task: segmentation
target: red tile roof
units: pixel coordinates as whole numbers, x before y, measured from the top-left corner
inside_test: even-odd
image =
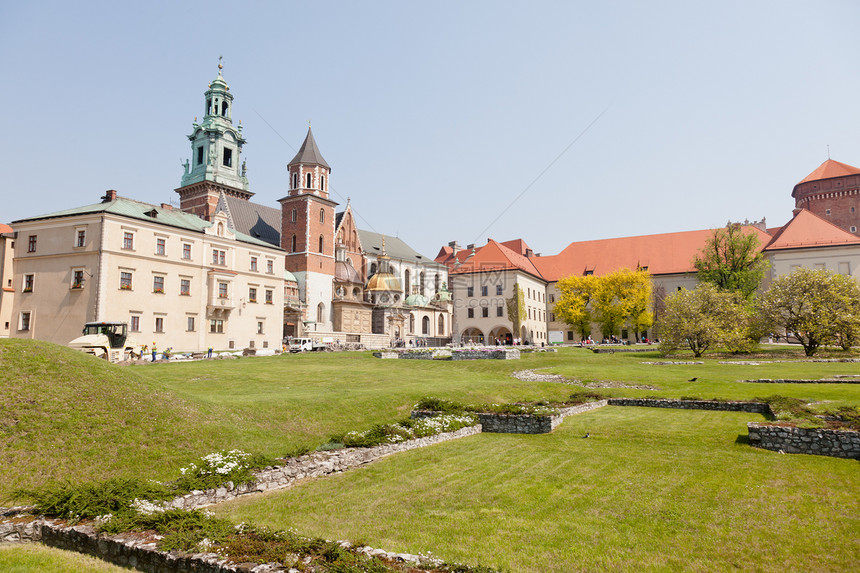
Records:
[[[775,234],[766,247],[764,251],[773,251],[787,249],[842,245],[860,244],[860,237],[848,232],[806,209],[798,210],[793,218]]]
[[[577,242],[572,243],[557,255],[538,257],[533,260],[547,281],[553,282],[570,275],[584,275],[588,270],[598,277],[623,268],[633,269],[646,268],[653,275],[671,274],[695,272],[693,261],[712,233],[713,229],[692,231]],[[771,237],[756,227],[746,226],[744,231],[757,234],[762,247],[770,241]]]
[[[833,178],[849,175],[853,175],[860,174],[860,168],[829,159],[824,162],[804,179],[797,184],[799,185],[811,181]]]
[[[527,251],[531,248],[521,239],[514,239],[516,240],[507,241],[500,243],[503,245],[516,252],[521,255],[525,256]]]
[[[454,257],[449,255],[448,261],[440,261],[437,256],[437,262],[443,262],[449,266],[451,274],[462,274],[476,272],[484,272],[498,270],[509,270],[518,269],[538,278],[544,278],[533,262],[536,258],[529,258],[490,238],[485,246],[474,249],[474,255],[472,249],[466,249],[457,253],[456,259],[460,264],[454,265]]]
[[[12,228],[8,225],[0,223],[0,233],[12,233],[14,232]]]

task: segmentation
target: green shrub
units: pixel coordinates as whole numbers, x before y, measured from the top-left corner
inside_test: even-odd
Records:
[[[236,484],[245,483],[253,481],[253,471],[273,464],[273,460],[260,454],[253,455],[236,450],[213,453],[203,457],[198,463],[192,463],[188,466],[180,469],[182,475],[173,483],[177,493],[216,488],[228,482]]]
[[[579,404],[607,399],[609,396],[602,393],[584,389],[582,390],[577,390],[569,396],[567,403],[570,404]]]
[[[466,409],[464,405],[457,403],[453,401],[434,397],[424,397],[417,402],[413,407],[413,410],[426,410],[454,414],[463,413]]]
[[[39,513],[47,516],[77,519],[95,518],[106,515],[120,515],[133,512],[131,505],[136,499],[153,500],[168,500],[176,495],[171,489],[160,483],[133,478],[114,478],[102,482],[79,484],[52,484],[33,490],[20,490],[15,494],[32,500]]]

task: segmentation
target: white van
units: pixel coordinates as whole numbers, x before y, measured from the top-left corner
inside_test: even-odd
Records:
[[[311,338],[293,338],[290,343],[289,349],[291,353],[295,353],[309,351],[314,351],[314,344]]]

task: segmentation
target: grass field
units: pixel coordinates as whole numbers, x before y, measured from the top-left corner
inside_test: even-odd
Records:
[[[808,456],[787,456],[751,449],[743,441],[746,421],[762,419],[755,415],[611,407],[568,419],[552,435],[531,437],[483,435],[393,457],[363,469],[296,488],[229,511],[271,523],[290,525],[310,535],[348,538],[391,550],[432,551],[450,559],[504,566],[513,571],[726,569],[843,571],[860,558],[858,462]],[[517,369],[536,368],[581,380],[647,385],[656,389],[603,388],[608,395],[740,399],[777,394],[802,398],[821,408],[860,404],[860,384],[742,384],[744,378],[811,378],[860,373],[860,364],[799,362],[758,365],[720,365],[715,357],[693,365],[652,366],[641,362],[661,359],[656,353],[599,355],[580,349],[525,355],[518,361],[437,361],[379,360],[366,353],[307,354],[237,360],[117,366],[41,341],[2,340],[0,348],[0,503],[18,501],[11,491],[57,479],[92,480],[121,475],[173,480],[180,466],[212,451],[235,448],[277,456],[324,443],[332,435],[406,417],[417,399],[430,395],[471,403],[564,399],[579,387],[547,382],[520,382],[509,375]],[[772,349],[759,358],[802,358],[799,349]]]
[[[532,436],[485,434],[395,456],[361,469],[279,492],[217,506],[216,513],[233,519],[308,532],[332,539],[362,539],[372,545],[413,553],[431,551],[447,559],[494,566],[517,572],[616,571],[716,571],[737,569],[763,571],[850,571],[860,555],[860,470],[856,461],[809,456],[786,456],[745,446],[746,422],[763,419],[753,414],[609,407],[569,418],[550,435]]]
[[[93,557],[36,544],[22,544],[0,543],[0,570],[4,573],[32,573],[39,572],[62,573],[115,573],[128,572],[128,569],[115,566]]]

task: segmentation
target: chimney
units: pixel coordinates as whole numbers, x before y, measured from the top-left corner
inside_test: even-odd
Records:
[[[527,248],[525,254],[526,257],[528,258],[532,258],[534,255],[534,253],[532,249],[531,248]]]
[[[457,241],[452,241],[448,243],[448,246],[452,248],[453,254],[455,257],[460,250],[460,247]]]
[[[116,200],[117,198],[117,191],[115,190],[107,190],[105,195],[101,198],[103,202],[111,202]]]
[[[173,206],[169,204],[161,203],[160,206],[162,209],[171,211],[175,209],[174,208]]]
[[[468,244],[466,248],[468,249],[472,249],[472,251],[475,247],[475,245],[474,243],[472,244]]]

